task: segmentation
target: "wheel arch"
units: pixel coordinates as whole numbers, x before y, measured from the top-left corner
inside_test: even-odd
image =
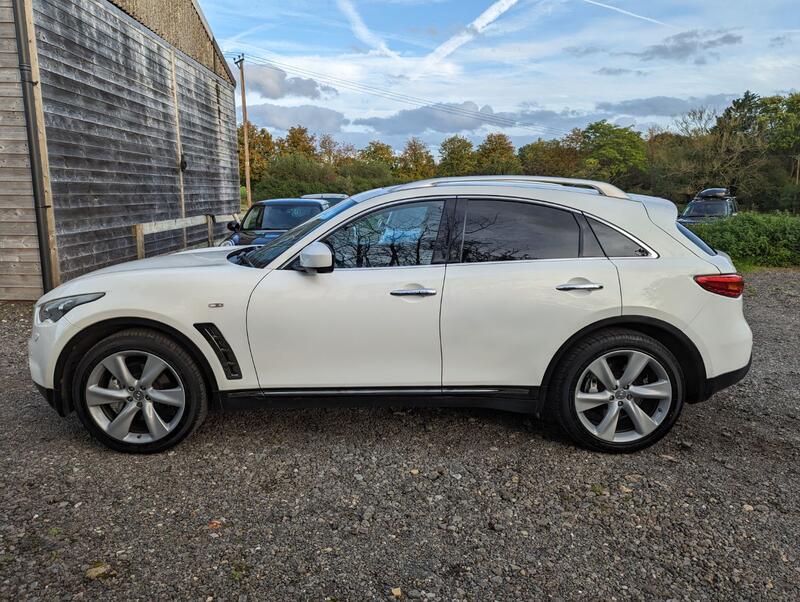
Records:
[[[651,317],[625,315],[602,320],[586,326],[563,343],[549,363],[542,381],[539,398],[542,408],[546,402],[549,385],[556,369],[570,348],[587,336],[609,328],[626,328],[650,336],[665,345],[674,355],[682,369],[686,383],[686,403],[701,401],[705,398],[705,387],[707,376],[705,365],[702,356],[696,346],[687,335],[671,324]]]
[[[204,354],[192,340],[175,328],[154,320],[130,317],[132,318],[116,318],[100,321],[85,328],[73,336],[63,348],[56,363],[54,373],[54,388],[57,398],[59,413],[64,416],[70,413],[74,408],[72,396],[72,374],[81,357],[93,346],[103,339],[115,333],[132,328],[146,328],[168,336],[184,347],[199,367],[212,398],[215,399],[219,390],[217,380],[210,363]]]

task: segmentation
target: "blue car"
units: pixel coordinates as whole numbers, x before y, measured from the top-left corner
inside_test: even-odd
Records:
[[[228,229],[232,231],[231,235],[222,242],[220,246],[238,246],[261,245],[277,237],[288,230],[312,218],[329,207],[330,203],[324,199],[273,199],[256,202],[249,209],[241,223],[234,221],[228,223]]]

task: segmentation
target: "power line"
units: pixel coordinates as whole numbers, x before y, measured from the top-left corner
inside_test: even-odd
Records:
[[[565,130],[530,122],[525,122],[495,114],[486,113],[452,105],[440,103],[426,99],[379,88],[327,75],[262,56],[249,54],[248,56],[252,62],[260,66],[316,79],[322,83],[376,96],[402,103],[453,115],[473,119],[489,125],[494,125],[506,127],[518,127],[530,130],[540,134],[547,134],[555,136],[562,136],[567,134]],[[227,51],[225,55],[230,57],[239,56]]]

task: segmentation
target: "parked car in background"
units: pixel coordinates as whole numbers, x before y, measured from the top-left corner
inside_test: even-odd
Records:
[[[678,220],[682,224],[687,225],[697,223],[702,223],[730,217],[738,213],[738,206],[735,198],[727,188],[711,188],[702,191],[687,205]]]
[[[752,336],[742,311],[743,282],[727,255],[719,254],[676,222],[677,211],[671,201],[623,192],[610,184],[572,179],[497,176],[431,180],[357,194],[257,248],[193,250],[109,267],[61,285],[38,300],[29,351],[32,378],[63,417],[75,410],[90,434],[113,449],[141,453],[162,451],[180,442],[201,424],[212,401],[224,405],[298,406],[308,402],[487,407],[554,417],[576,442],[599,451],[630,452],[652,445],[670,430],[686,404],[702,401],[745,376],[751,362]]]
[[[348,198],[350,195],[335,193],[323,193],[321,194],[314,194],[304,195],[300,198],[307,199],[319,199],[329,201],[330,207]]]
[[[302,199],[276,199],[260,201],[256,203],[249,209],[241,223],[234,221],[228,223],[228,228],[233,233],[221,242],[220,246],[238,246],[261,245],[279,236],[288,230],[312,218],[330,207],[329,202],[323,199]]]

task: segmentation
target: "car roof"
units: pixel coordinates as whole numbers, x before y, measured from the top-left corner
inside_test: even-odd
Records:
[[[259,201],[253,204],[256,205],[301,205],[320,206],[324,200],[320,199],[312,199],[290,198],[284,198],[282,199],[268,199]]]
[[[320,194],[312,194],[304,195],[300,198],[305,199],[311,199],[334,200],[343,200],[349,197],[347,194],[335,193],[322,193]]]

